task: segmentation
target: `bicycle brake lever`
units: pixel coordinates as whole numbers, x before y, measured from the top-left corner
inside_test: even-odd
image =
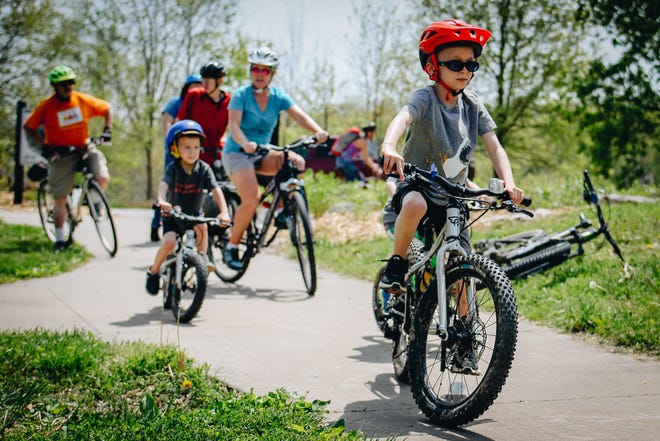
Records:
[[[534,217],[534,213],[528,210],[521,208],[516,205],[511,201],[507,200],[502,202],[502,205],[505,206],[505,209],[510,212],[515,213],[521,213],[526,215],[529,217]]]

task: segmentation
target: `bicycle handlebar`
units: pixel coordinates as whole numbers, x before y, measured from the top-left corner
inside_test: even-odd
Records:
[[[167,212],[168,215],[174,218],[188,222],[199,224],[204,223],[208,223],[212,225],[223,227],[227,227],[232,226],[233,222],[226,223],[222,222],[219,218],[215,217],[211,217],[197,216],[189,215],[181,212],[180,207],[173,207],[172,211]],[[154,203],[152,206],[153,209],[159,208],[159,205]]]
[[[293,149],[302,147],[309,148],[314,148],[319,145],[316,136],[311,136],[309,137],[305,137],[283,146],[279,146],[272,144],[258,144],[256,151],[251,155],[258,156],[263,156],[267,155],[268,151],[272,150],[277,151],[287,151]],[[241,151],[245,153],[242,147]]]
[[[510,196],[506,191],[500,192],[495,192],[488,188],[471,189],[460,184],[455,183],[444,177],[436,173],[424,170],[410,163],[406,162],[404,165],[404,176],[409,182],[415,179],[416,175],[421,176],[427,180],[438,184],[450,195],[454,197],[465,198],[473,198],[484,195],[494,197],[502,201],[506,201],[510,200]],[[527,206],[531,205],[532,201],[531,197],[525,196],[522,201],[521,205]],[[397,173],[391,173],[387,175],[393,177],[398,177]],[[382,156],[378,161],[382,166]]]

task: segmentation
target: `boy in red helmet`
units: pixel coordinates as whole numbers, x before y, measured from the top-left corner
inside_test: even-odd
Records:
[[[477,59],[490,35],[488,30],[457,20],[448,20],[432,23],[422,32],[419,44],[419,56],[422,68],[434,83],[414,92],[409,102],[401,109],[388,126],[382,146],[383,168],[386,173],[396,170],[400,177],[391,205],[397,215],[394,229],[393,254],[388,261],[386,270],[380,282],[380,288],[392,294],[402,293],[404,289],[404,278],[408,268],[407,250],[419,223],[424,217],[431,202],[404,182],[402,170],[405,160],[420,168],[428,170],[435,164],[439,174],[465,186],[468,179],[468,167],[477,145],[477,137],[481,138],[497,174],[505,183],[505,188],[514,203],[519,204],[523,197],[523,191],[516,186],[508,157],[495,134],[496,125],[476,94],[465,89],[480,66]],[[465,228],[461,237],[461,244],[466,251],[470,251],[469,232]],[[408,130],[402,154],[396,151],[397,141]],[[468,360],[463,368],[465,373],[479,374]]]

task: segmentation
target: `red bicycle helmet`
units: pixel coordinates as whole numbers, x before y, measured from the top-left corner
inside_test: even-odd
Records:
[[[488,30],[472,25],[460,20],[451,19],[432,23],[424,29],[421,35],[419,45],[419,54],[420,62],[424,71],[429,75],[429,79],[433,81],[439,81],[439,68],[436,57],[431,55],[437,54],[440,49],[452,46],[468,45],[473,47],[475,58],[481,54],[483,47],[491,36],[491,34]]]

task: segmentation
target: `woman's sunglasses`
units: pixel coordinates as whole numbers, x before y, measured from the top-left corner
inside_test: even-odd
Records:
[[[269,75],[270,74],[272,70],[271,69],[266,67],[262,68],[256,67],[256,66],[251,68],[251,72],[254,74],[258,74],[261,73],[265,75]]]
[[[459,72],[466,68],[468,72],[474,72],[478,71],[479,67],[479,63],[476,61],[469,61],[465,62],[458,60],[451,60],[444,62],[438,62],[438,65],[447,67],[450,70],[454,72]]]

